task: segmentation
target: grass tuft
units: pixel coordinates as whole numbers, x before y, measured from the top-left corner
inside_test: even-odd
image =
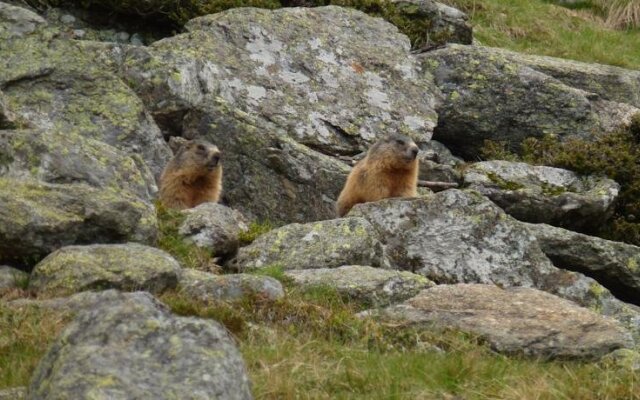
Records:
[[[199,247],[194,244],[187,241],[178,233],[180,225],[184,222],[186,216],[179,211],[164,207],[160,202],[156,202],[156,207],[160,233],[157,247],[167,252],[177,259],[183,267],[207,271],[216,270],[215,264],[213,260],[214,255],[209,250]]]

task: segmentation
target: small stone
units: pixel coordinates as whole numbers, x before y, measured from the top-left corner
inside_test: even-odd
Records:
[[[130,43],[133,45],[138,46],[143,46],[144,44],[144,40],[142,36],[138,33],[134,33],[131,37],[130,39]]]
[[[82,29],[76,29],[74,30],[73,31],[73,37],[77,39],[81,39],[85,37],[86,35],[86,31]]]
[[[125,43],[129,41],[130,35],[129,33],[122,31],[115,34],[115,40],[120,43]]]
[[[60,17],[60,21],[65,24],[70,25],[74,24],[76,22],[76,18],[72,15],[68,14],[65,14]]]

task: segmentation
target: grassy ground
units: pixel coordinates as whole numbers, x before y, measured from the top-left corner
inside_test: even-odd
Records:
[[[167,293],[161,298],[178,314],[214,318],[222,322],[237,339],[251,377],[255,399],[564,399],[640,399],[640,375],[608,365],[570,362],[549,362],[496,355],[472,336],[451,331],[441,332],[423,332],[382,325],[370,320],[359,320],[354,315],[362,306],[344,301],[330,289],[320,288],[304,292],[288,287],[288,297],[275,303],[253,298],[239,304],[210,304],[196,303],[175,293]],[[30,308],[14,310],[0,304],[0,388],[27,385],[32,372],[48,345],[69,320],[67,316]]]
[[[616,30],[608,27],[604,18],[600,16],[597,8],[575,9],[564,8],[543,0],[440,0],[465,11],[469,14],[476,38],[485,45],[505,48],[525,53],[555,56],[589,62],[595,62],[637,69],[640,69],[640,30]]]

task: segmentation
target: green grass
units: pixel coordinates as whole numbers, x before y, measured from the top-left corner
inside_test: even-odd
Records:
[[[163,299],[176,313],[217,319],[223,322],[236,337],[250,373],[256,399],[431,399],[460,397],[468,399],[640,399],[639,375],[609,366],[574,362],[548,362],[494,354],[475,337],[453,331],[422,331],[381,324],[369,319],[358,319],[353,314],[361,309],[360,305],[345,301],[332,289],[322,287],[307,292],[289,288],[287,298],[274,302],[267,302],[255,299],[238,304],[209,304],[195,303],[176,294],[165,295]]]
[[[279,301],[250,298],[238,303],[209,303],[195,302],[177,293],[167,293],[160,297],[176,314],[216,319],[224,324],[237,340],[250,374],[255,399],[453,399],[455,395],[465,399],[640,399],[640,374],[606,364],[567,362],[549,362],[495,354],[474,336],[452,331],[423,331],[382,324],[370,319],[359,319],[354,314],[362,309],[361,304],[345,301],[331,288],[319,288],[309,291],[288,287],[287,296]],[[64,314],[32,308],[10,309],[0,302],[0,389],[27,385],[33,370],[51,342],[69,320]]]
[[[239,236],[239,240],[242,246],[247,245],[253,242],[257,237],[274,229],[276,226],[269,221],[255,221],[250,223],[249,230],[246,232],[241,232]]]
[[[26,386],[38,362],[57,335],[69,320],[67,315],[60,313],[55,313],[30,307],[15,310],[8,307],[0,301],[0,389],[9,387]]]
[[[637,69],[640,68],[640,30],[616,30],[608,27],[595,10],[573,10],[541,0],[442,0],[444,2],[457,7],[469,14],[474,30],[474,36],[484,45],[509,49],[524,53],[553,56],[589,62],[608,64]]]
[[[160,202],[156,202],[156,207],[160,233],[158,241],[158,247],[172,255],[183,267],[202,270],[209,270],[213,268],[213,259],[214,255],[209,250],[198,247],[194,244],[187,241],[178,233],[180,225],[184,222],[186,216],[179,211],[164,207]]]

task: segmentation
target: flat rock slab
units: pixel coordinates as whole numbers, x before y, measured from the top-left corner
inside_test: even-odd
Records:
[[[249,297],[258,297],[270,300],[276,300],[284,296],[284,290],[281,283],[272,277],[244,274],[216,275],[196,270],[186,269],[181,272],[178,289],[181,293],[189,297],[202,301],[237,301]]]
[[[89,290],[101,290],[113,288],[127,291],[140,290],[145,290],[156,293],[176,287],[181,269],[180,264],[167,253],[158,249],[137,244],[131,244],[105,245],[69,246],[61,249],[48,256],[36,266],[32,273],[29,283],[29,288],[39,292],[63,295]]]
[[[372,225],[362,218],[345,218],[302,224],[290,224],[274,230],[260,236],[251,244],[239,250],[237,258],[232,262],[232,266],[241,270],[253,270],[270,266],[279,266],[286,270],[299,269],[333,268],[345,265],[369,265],[377,267],[389,266],[382,247],[375,234]]]
[[[479,192],[488,197],[509,214],[520,220],[535,223],[544,223],[580,231],[588,231],[596,229],[612,215],[620,187],[615,181],[603,177],[589,176],[580,176],[568,170],[544,166],[534,166],[524,163],[504,161],[486,161],[476,163],[465,169],[464,178],[465,186]]]
[[[526,224],[527,229],[537,238],[543,251],[557,267],[580,272],[595,279],[606,287],[619,298],[628,302],[640,305],[640,247],[581,234],[543,224]]]
[[[349,265],[336,268],[328,268],[286,271],[285,275],[293,280],[294,284],[303,287],[328,287],[334,289],[344,297],[373,306],[383,306],[405,300],[415,295],[423,289],[433,286],[433,282],[422,276],[405,271],[395,271],[365,266]]]
[[[32,378],[27,397],[32,400],[49,399],[85,399],[92,398],[117,400],[134,399],[219,399],[240,400],[251,399],[249,381],[242,358],[233,340],[222,325],[214,321],[174,316],[160,303],[147,293],[119,294],[120,299],[79,313],[51,347],[40,362]]]
[[[425,325],[437,328],[451,328],[478,335],[489,343],[492,349],[505,354],[517,354],[554,359],[597,359],[617,349],[633,347],[633,341],[629,333],[615,321],[578,306],[574,303],[544,292],[528,288],[514,288],[502,289],[495,286],[474,284],[440,285],[424,290],[414,297],[401,304],[384,309],[381,314],[384,318],[412,325]]]

